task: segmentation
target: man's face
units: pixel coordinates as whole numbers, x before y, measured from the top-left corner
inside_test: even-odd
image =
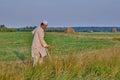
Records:
[[[42,26],[43,29],[46,29],[48,25],[44,24]]]

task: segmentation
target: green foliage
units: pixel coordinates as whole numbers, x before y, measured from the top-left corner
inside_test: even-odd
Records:
[[[16,30],[11,28],[11,29],[4,26],[6,25],[0,25],[0,32],[16,32]]]
[[[38,26],[25,26],[27,27],[17,28],[16,27],[16,31],[21,32],[30,32]]]

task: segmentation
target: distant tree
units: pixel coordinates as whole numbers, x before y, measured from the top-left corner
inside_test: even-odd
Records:
[[[33,29],[32,25],[31,27],[30,25],[29,29]]]
[[[0,32],[15,32],[17,30],[10,28],[8,28],[4,25],[0,25]]]
[[[5,25],[0,25],[0,28],[5,28]]]
[[[27,27],[26,25],[26,29],[29,29],[28,25]]]

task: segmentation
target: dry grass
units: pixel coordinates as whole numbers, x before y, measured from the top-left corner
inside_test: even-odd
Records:
[[[41,65],[39,65],[34,69],[30,66],[32,66],[31,61],[19,62],[3,63],[2,61],[0,64],[1,73],[0,74],[0,79],[3,80],[8,80],[6,79],[12,80],[16,79],[23,80],[30,80],[28,79],[35,80],[50,80],[48,79],[55,80],[81,80],[79,79],[86,80],[98,80],[100,79],[105,80],[109,80],[120,79],[120,53],[119,55],[120,50],[120,46],[116,46],[116,47],[110,49],[104,50],[104,49],[100,51],[99,50],[86,53],[74,55],[75,54],[63,56],[58,56],[54,55],[52,58],[52,62],[51,63],[47,57],[46,56],[45,63]]]
[[[98,33],[98,32],[94,32],[94,33],[73,33],[73,34],[63,34],[63,33],[57,33],[58,35],[61,35],[61,36],[66,36],[66,37],[74,37],[74,38],[80,38],[80,39],[95,39],[95,40],[120,40],[120,36],[118,34],[120,34],[120,33],[116,33],[116,34],[114,34],[114,35],[116,35],[116,36],[113,36],[113,33],[103,33],[103,32]],[[93,35],[93,34],[96,34],[96,36],[87,36],[87,34],[91,35],[90,34]],[[54,33],[55,35],[56,33]],[[98,34],[98,35],[97,35]],[[107,35],[106,34],[107,34]],[[116,34],[117,34],[117,35]],[[118,35],[118,36],[117,36]]]

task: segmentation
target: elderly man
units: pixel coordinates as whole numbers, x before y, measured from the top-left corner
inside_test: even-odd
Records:
[[[34,61],[33,62],[33,68],[38,62],[39,64],[43,63],[43,56],[44,58],[47,54],[46,52],[46,48],[48,48],[49,47],[45,41],[44,38],[44,29],[48,26],[48,22],[47,21],[43,21],[40,25],[41,26],[39,26],[32,31],[32,34],[34,34],[34,37],[32,45],[32,56]]]

